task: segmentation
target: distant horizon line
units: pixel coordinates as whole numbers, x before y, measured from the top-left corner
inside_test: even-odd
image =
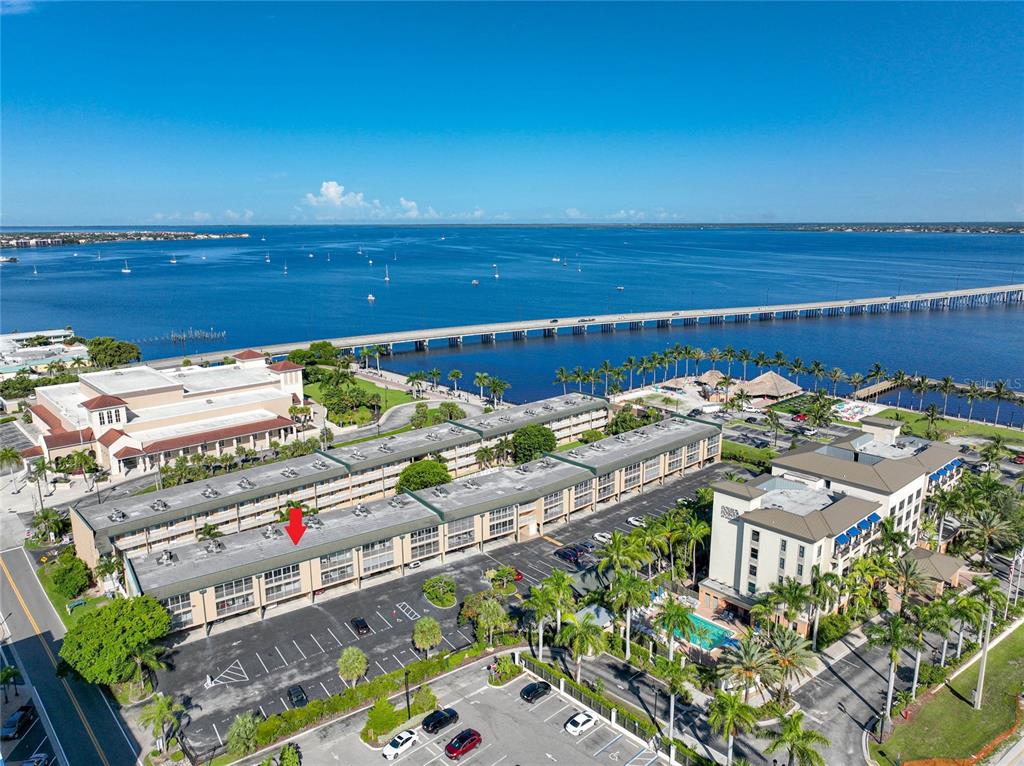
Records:
[[[199,230],[211,228],[241,230],[253,228],[314,226],[348,228],[432,228],[436,229],[513,227],[548,228],[684,228],[707,227],[714,228],[753,227],[762,228],[800,226],[940,226],[966,225],[971,226],[1024,226],[1024,219],[1001,221],[973,220],[881,220],[843,221],[839,220],[755,222],[681,222],[515,221],[463,222],[444,222],[388,221],[334,221],[267,223],[203,223],[163,225],[141,224],[22,224],[0,225],[0,231],[25,231],[73,229],[133,229],[139,231]]]

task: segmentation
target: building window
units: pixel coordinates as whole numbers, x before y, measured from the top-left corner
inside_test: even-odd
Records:
[[[668,472],[673,472],[679,469],[682,465],[682,447],[668,452],[667,469]]]
[[[193,620],[193,616],[191,598],[189,594],[181,594],[166,599],[161,602],[166,609],[170,612],[171,618],[171,629],[174,630],[186,627],[192,624]]]
[[[507,506],[489,512],[489,536],[494,537],[500,535],[506,534],[513,531],[515,523],[515,506]]]
[[[747,583],[747,590],[749,594],[754,594],[756,591],[756,583],[751,581]]]
[[[757,573],[757,564],[750,564],[748,567],[748,572],[751,577],[756,577]]]
[[[661,464],[660,457],[655,457],[644,462],[643,466],[644,482],[649,481],[660,476],[661,474]]]
[[[432,556],[438,554],[440,549],[439,540],[439,528],[437,526],[426,529],[414,531],[410,534],[411,552],[411,557],[413,560]]]
[[[786,562],[785,557],[780,557],[779,560],[779,569],[785,569],[785,566]]]
[[[803,564],[799,564],[798,563],[796,572],[798,577],[802,577],[804,572],[804,566]]]
[[[465,545],[474,542],[475,538],[475,526],[473,517],[467,517],[467,518],[456,520],[447,524],[447,549],[451,550]]]
[[[780,584],[782,584],[784,580],[784,577],[781,573],[777,578],[777,582]]]
[[[755,530],[753,530],[751,536],[751,541],[755,543],[759,542],[760,536],[760,535],[759,531]]]
[[[686,464],[691,465],[699,460],[699,455],[700,443],[698,442],[687,445],[686,452]]]
[[[274,601],[300,592],[302,586],[298,564],[295,564],[269,571],[264,575],[265,591],[267,601]]]
[[[361,548],[363,556],[362,569],[363,575],[389,568],[394,565],[394,546],[392,540],[388,539],[364,545]]]
[[[636,463],[626,467],[624,470],[624,476],[623,487],[628,490],[639,485],[640,481],[640,475],[641,463]]]
[[[254,605],[252,578],[242,578],[215,586],[215,608],[218,616],[223,616],[244,610]]]
[[[759,555],[759,549],[756,547],[751,547],[750,552],[750,558],[753,560],[757,560]]]
[[[805,546],[803,545],[799,545],[798,548],[798,558],[803,559],[805,556]]]
[[[121,411],[118,409],[113,411],[114,421],[118,423],[122,422],[121,421]]]
[[[354,576],[352,557],[352,549],[339,551],[320,557],[321,581],[324,586],[350,579]]]
[[[598,501],[603,500],[613,495],[615,486],[615,477],[614,473],[610,473],[598,478]]]
[[[575,511],[586,506],[592,502],[593,494],[593,480],[588,480],[575,485],[573,493],[574,498],[573,505]]]
[[[710,458],[718,454],[720,445],[720,436],[716,436],[708,440],[707,445],[707,457]]]
[[[543,517],[545,521],[562,515],[563,511],[563,490],[543,496]]]
[[[787,540],[783,539],[780,542],[780,552],[784,553],[787,549]]]

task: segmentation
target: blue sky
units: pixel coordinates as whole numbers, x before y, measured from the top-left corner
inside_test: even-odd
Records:
[[[356,221],[643,221],[728,222],[908,220],[1021,220],[1024,211],[1024,4],[520,4],[35,3],[3,0],[0,58],[2,69],[2,224],[29,225]]]

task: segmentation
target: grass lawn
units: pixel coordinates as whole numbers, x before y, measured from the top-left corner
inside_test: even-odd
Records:
[[[583,445],[583,442],[579,441],[572,441],[559,446],[554,450],[557,452],[565,452]]]
[[[769,408],[779,412],[795,414],[808,409],[813,399],[813,393],[804,393],[790,399],[769,406]],[[830,399],[834,403],[839,399]]]
[[[353,445],[377,439],[380,438],[375,434],[373,435],[346,441],[340,442],[331,446],[336,447],[340,447]],[[383,432],[379,435],[382,437],[393,435],[406,432],[412,430],[412,425],[407,425],[400,428]]]
[[[1016,697],[1024,684],[1024,627],[1020,627],[990,651],[986,673],[983,708],[975,712],[969,701],[978,677],[980,661],[951,682],[952,690],[945,688],[925,703],[910,721],[898,723],[891,737],[881,746],[871,743],[871,753],[880,766],[894,766],[900,762],[929,758],[967,758],[980,750],[998,735],[1011,727],[1015,721]]]
[[[935,426],[939,431],[950,435],[965,436],[991,437],[997,435],[1003,436],[1008,442],[1019,445],[1024,444],[1024,431],[973,422],[944,419],[935,420]],[[896,419],[909,423],[911,432],[915,435],[924,437],[927,427],[927,420],[922,414],[904,409],[889,408],[878,413],[878,417]]]
[[[37,575],[45,593],[53,605],[57,613],[68,629],[84,615],[109,602],[105,596],[86,598],[86,604],[78,607],[69,615],[65,607],[69,600],[56,591],[49,573],[49,565],[45,564],[37,570]]]
[[[363,390],[369,395],[378,394],[381,399],[381,407],[382,411],[401,404],[415,401],[411,394],[401,390],[382,388],[369,381],[357,377],[354,381],[354,385]],[[317,402],[321,402],[320,383],[304,385],[304,393]]]
[[[735,461],[747,464],[765,464],[778,455],[778,452],[770,448],[756,448],[743,444],[724,439],[722,443],[722,459]]]

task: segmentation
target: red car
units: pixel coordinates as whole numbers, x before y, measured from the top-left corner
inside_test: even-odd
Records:
[[[453,738],[448,744],[445,749],[445,753],[448,758],[452,760],[457,760],[462,756],[468,753],[481,744],[482,738],[479,732],[473,729],[465,729]]]
[[[807,420],[808,416],[806,413],[799,413],[793,416],[793,420],[797,422],[803,422]]]
[[[515,582],[519,582],[523,579],[524,575],[523,574],[520,570],[516,569],[515,571],[514,580]],[[1020,457],[1024,458],[1024,456]]]
[[[1018,465],[1024,465],[1024,453],[1022,453],[1017,455],[1013,458],[1013,462]]]

